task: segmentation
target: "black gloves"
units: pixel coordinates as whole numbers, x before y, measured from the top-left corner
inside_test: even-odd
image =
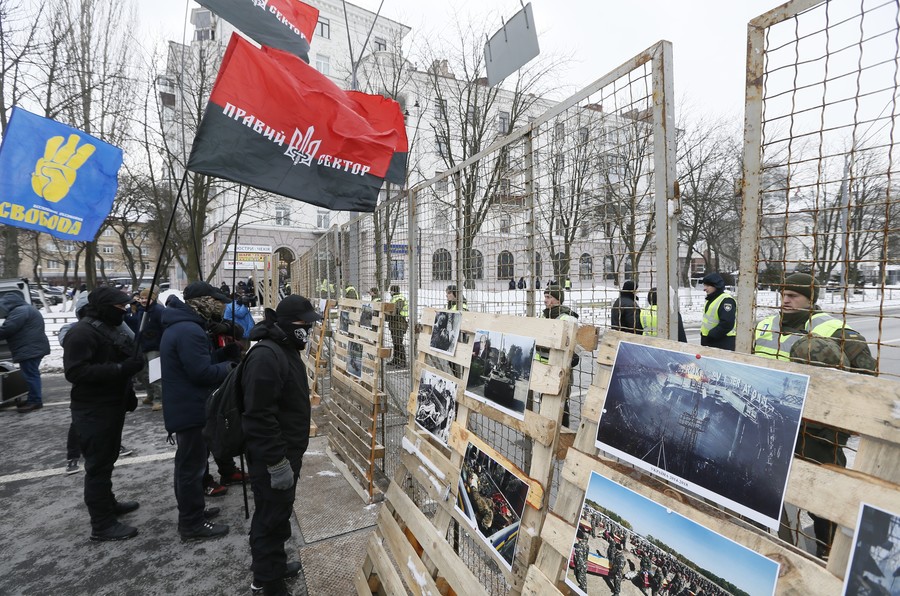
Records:
[[[142,370],[145,366],[143,355],[135,355],[118,364],[123,375],[130,377]]]
[[[233,342],[225,345],[221,350],[223,361],[240,362],[242,351],[240,344]]]
[[[244,335],[244,330],[241,325],[234,323],[229,319],[221,321],[210,322],[208,326],[208,331],[211,335],[216,336],[220,335],[233,336],[238,339],[242,339]]]

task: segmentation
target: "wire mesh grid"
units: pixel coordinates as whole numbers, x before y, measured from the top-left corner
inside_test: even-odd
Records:
[[[744,175],[745,200],[759,202],[745,207],[743,247],[751,247],[742,257],[741,272],[751,271],[741,282],[738,299],[739,319],[739,350],[759,349],[761,337],[758,327],[778,314],[782,329],[806,332],[814,328],[838,340],[839,350],[820,342],[780,343],[775,349],[794,360],[894,378],[900,376],[900,215],[894,189],[897,153],[894,149],[900,75],[900,6],[895,2],[861,0],[856,2],[793,3],[788,10],[763,15],[750,24],[750,52],[758,51],[759,59],[748,58],[748,93]],[[803,430],[797,444],[802,456],[815,461],[852,465],[855,442],[839,430],[813,425]],[[818,540],[818,554],[827,554],[827,530],[799,532],[811,542]],[[815,303],[822,314],[809,315],[801,312]],[[818,327],[828,316],[836,319],[832,328]],[[828,521],[814,519],[814,526]]]

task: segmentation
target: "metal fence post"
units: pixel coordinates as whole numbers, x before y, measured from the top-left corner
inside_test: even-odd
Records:
[[[525,164],[524,183],[526,218],[526,254],[528,262],[528,269],[529,281],[526,287],[526,316],[534,317],[536,312],[535,297],[535,246],[534,237],[536,232],[535,225],[534,192],[534,154],[533,139],[534,129],[530,128],[524,136],[525,150],[524,160]]]
[[[416,340],[416,324],[419,318],[418,308],[419,300],[419,272],[418,267],[421,256],[418,251],[418,241],[419,237],[418,230],[417,203],[418,191],[409,191],[407,196],[408,202],[408,216],[407,220],[408,232],[407,236],[408,240],[409,282],[409,309],[410,319],[408,327],[409,337],[407,343],[409,350],[408,364],[409,370],[410,388],[414,382],[413,376],[415,367],[413,361],[417,353]]]

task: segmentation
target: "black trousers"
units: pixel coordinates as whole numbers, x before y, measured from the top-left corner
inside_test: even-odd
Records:
[[[116,501],[112,489],[111,475],[119,454],[125,412],[123,406],[103,406],[84,409],[75,409],[71,411],[74,431],[77,435],[81,451],[84,458],[84,500],[89,512],[93,531],[103,531],[117,522],[114,510]]]
[[[258,466],[251,463],[250,471],[255,510],[251,522],[249,538],[252,560],[251,569],[254,576],[254,583],[262,583],[280,580],[285,574],[287,559],[283,544],[291,537],[290,519],[296,494],[296,483],[303,461],[293,466],[294,483],[290,489],[278,490],[271,488],[269,475],[264,466]]]
[[[74,418],[73,418],[68,431],[66,450],[67,450],[67,460],[76,459],[80,458],[81,454],[78,436],[75,425]]]
[[[202,428],[199,427],[175,433],[177,447],[174,463],[174,489],[179,511],[178,526],[180,530],[190,530],[201,526],[204,522],[203,514],[205,503],[203,479],[207,464],[207,447],[202,436]]]

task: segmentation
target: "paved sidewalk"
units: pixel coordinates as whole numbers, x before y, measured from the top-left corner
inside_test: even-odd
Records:
[[[174,447],[166,443],[161,414],[142,404],[127,418],[122,442],[136,451],[131,457],[120,458],[113,476],[113,486],[119,500],[138,500],[142,507],[122,520],[139,527],[140,535],[124,542],[98,543],[89,542],[90,522],[83,501],[83,473],[64,474],[66,434],[69,426],[68,385],[61,375],[44,375],[45,408],[25,416],[10,408],[0,410],[0,449],[5,456],[0,483],[0,502],[5,507],[0,523],[0,594],[7,595],[213,595],[250,593],[249,520],[244,519],[241,485],[233,486],[225,496],[207,500],[207,506],[222,507],[219,520],[232,526],[225,538],[207,542],[182,543],[176,531],[177,513],[172,485]],[[287,547],[301,558],[305,573],[289,584],[295,595],[344,595],[352,592],[352,577],[362,562],[362,553],[378,512],[376,507],[366,507],[326,453],[327,438],[313,438],[301,474],[293,536]]]

